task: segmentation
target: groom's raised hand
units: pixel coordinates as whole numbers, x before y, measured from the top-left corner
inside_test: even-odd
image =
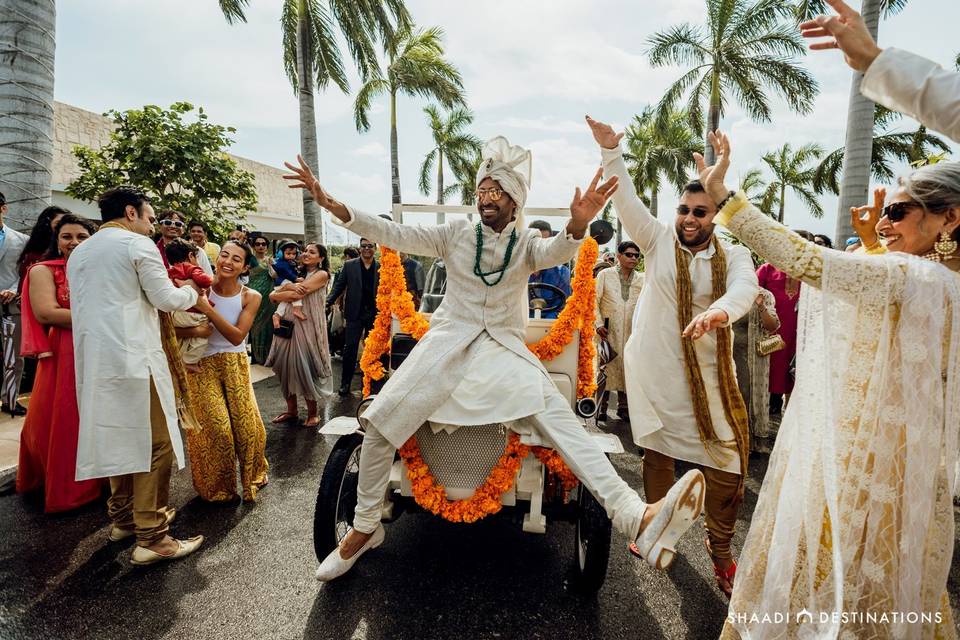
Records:
[[[301,156],[297,154],[298,167],[286,161],[284,165],[293,173],[283,175],[283,179],[289,181],[289,188],[298,188],[307,190],[312,196],[315,202],[335,215],[343,221],[348,221],[349,215],[345,206],[334,198],[323,188]]]
[[[603,169],[599,168],[586,192],[581,193],[581,189],[577,187],[570,206],[571,220],[567,227],[567,232],[579,239],[585,234],[588,225],[601,210],[618,187],[618,178],[614,176],[602,184],[598,184],[603,174]]]
[[[603,148],[612,149],[617,147],[624,134],[622,132],[617,134],[610,125],[594,120],[589,116],[585,116],[586,121],[590,128],[596,142]]]

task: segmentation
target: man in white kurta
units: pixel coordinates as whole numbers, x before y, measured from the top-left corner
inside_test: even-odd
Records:
[[[76,480],[109,477],[112,494],[107,506],[113,525],[109,538],[116,541],[136,535],[137,545],[131,559],[137,565],[186,556],[201,545],[202,535],[182,542],[168,536],[168,526],[174,512],[168,507],[169,478],[174,453],[181,469],[185,463],[171,376],[161,343],[158,310],[169,312],[188,309],[196,304],[199,292],[190,286],[176,288],[168,277],[156,245],[147,237],[153,231],[154,211],[143,192],[133,187],[120,187],[104,193],[98,201],[104,226],[71,254],[67,269],[72,295],[71,311],[75,352],[76,379],[80,416]]]
[[[310,190],[318,204],[331,211],[336,222],[396,250],[444,259],[447,271],[447,290],[443,301],[431,319],[430,328],[360,418],[365,425],[353,529],[319,566],[316,578],[329,581],[348,571],[360,554],[382,542],[381,510],[395,451],[425,422],[463,426],[521,421],[547,445],[556,448],[574,473],[604,506],[615,527],[642,546],[644,558],[656,566],[667,565],[645,541],[659,535],[656,523],[683,508],[677,496],[690,490],[693,498],[677,537],[697,518],[702,475],[688,475],[680,484],[684,487],[650,509],[618,475],[610,462],[583,427],[538,360],[524,344],[527,279],[532,272],[571,260],[577,250],[589,224],[616,186],[616,179],[597,187],[600,172],[583,198],[577,189],[566,231],[548,240],[522,226],[522,208],[526,198],[528,178],[517,169],[529,165],[529,152],[511,146],[501,137],[487,143],[477,179],[479,224],[459,220],[434,227],[412,227],[398,224],[355,210],[328,196],[306,167],[294,168],[296,184]],[[667,560],[673,559],[673,545],[670,541]]]
[[[719,244],[726,256],[726,293],[720,299],[713,299],[712,270],[717,249],[713,241],[712,218],[718,209],[695,182],[682,195],[676,218],[661,221],[651,215],[634,190],[619,145],[620,136],[607,125],[587,119],[601,149],[605,176],[619,176],[621,188],[613,196],[614,205],[625,229],[644,255],[646,280],[634,316],[632,334],[624,350],[626,385],[630,401],[632,430],[636,444],[645,450],[643,476],[647,500],[656,500],[673,481],[675,458],[702,465],[707,482],[706,524],[714,561],[725,570],[733,565],[730,547],[740,500],[734,495],[740,484],[742,452],[733,447],[723,462],[709,453],[701,437],[685,369],[677,300],[677,247],[686,256],[690,278],[694,324],[703,323],[704,328],[726,327],[750,311],[759,289],[749,250],[721,240]],[[733,426],[729,423],[720,390],[715,333],[710,330],[694,343],[712,422],[718,440],[731,446],[736,440]]]
[[[639,247],[632,241],[626,239],[617,246],[617,267],[603,270],[596,276],[596,328],[598,337],[606,339],[617,355],[605,365],[606,385],[598,411],[598,420],[606,420],[609,393],[617,391],[617,414],[620,419],[629,421],[629,408],[624,375],[624,348],[632,330],[632,320],[645,278],[644,273],[636,271],[640,253]]]

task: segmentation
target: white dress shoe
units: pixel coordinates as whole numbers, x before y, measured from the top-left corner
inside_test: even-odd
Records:
[[[191,554],[199,548],[204,540],[204,536],[196,536],[185,540],[174,540],[178,546],[177,551],[172,554],[167,555],[158,553],[145,547],[137,546],[131,554],[131,563],[135,565],[147,565],[170,560],[179,559]]]
[[[635,542],[636,552],[653,567],[659,569],[667,569],[675,558],[677,541],[698,518],[702,512],[705,492],[705,478],[700,470],[690,470],[678,481],[673,485],[664,499],[660,510],[652,520],[640,533]]]
[[[111,528],[109,535],[109,540],[112,542],[119,542],[135,535],[135,528],[123,528],[113,525]],[[165,507],[165,525],[169,526],[174,519],[177,512],[175,508],[169,507]]]
[[[380,546],[385,538],[385,531],[381,523],[367,541],[353,556],[348,559],[342,558],[339,546],[328,555],[319,566],[316,572],[316,580],[323,582],[328,582],[342,576],[350,570],[360,556],[368,550]]]

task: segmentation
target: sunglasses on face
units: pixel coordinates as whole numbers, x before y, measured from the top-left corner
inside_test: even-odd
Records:
[[[254,243],[254,246],[259,247],[264,247],[268,246],[268,243],[267,242],[259,241]]]
[[[359,245],[361,249],[375,249],[377,245],[373,244],[368,244],[364,243]]]
[[[639,258],[640,253],[632,252],[626,252],[622,254],[622,255],[627,258]]]
[[[890,222],[899,222],[904,219],[911,209],[917,208],[920,206],[913,202],[897,202],[886,206],[882,211],[882,215],[887,217]]]
[[[503,193],[502,189],[496,188],[490,188],[488,189],[477,189],[475,193],[477,200],[482,202],[484,199],[488,199],[492,201],[496,201],[500,199]]]
[[[169,219],[164,219],[158,223],[163,226],[168,227],[172,226],[179,229],[184,227],[184,223],[180,221]]]
[[[676,210],[678,215],[685,216],[691,213],[697,218],[700,219],[705,218],[710,212],[706,208],[702,207],[696,207],[691,210],[688,206],[684,205],[679,205]]]

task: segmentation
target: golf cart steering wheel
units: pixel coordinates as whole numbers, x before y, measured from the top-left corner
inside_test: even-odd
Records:
[[[532,297],[529,300],[529,309],[539,309],[542,313],[555,311],[563,307],[566,301],[568,296],[563,290],[556,286],[545,283],[534,282],[528,284],[528,295],[533,291],[539,289],[551,291],[559,296],[559,301],[555,304],[548,307],[546,306],[540,307],[537,301],[541,301],[545,304],[545,299]]]

